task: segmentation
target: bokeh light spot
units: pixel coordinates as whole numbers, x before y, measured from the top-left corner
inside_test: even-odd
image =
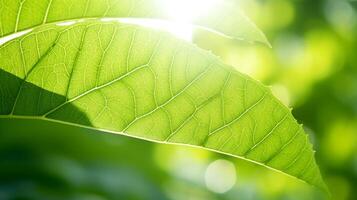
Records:
[[[219,159],[209,164],[209,165],[206,170],[205,176],[205,180],[207,188],[212,191],[218,193],[224,193],[228,191],[233,187],[236,182],[236,172],[234,164],[229,161],[221,159]]]

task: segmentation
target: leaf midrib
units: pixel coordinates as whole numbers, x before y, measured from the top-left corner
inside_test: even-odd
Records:
[[[15,35],[21,32],[29,31],[30,30],[39,28],[43,26],[57,25],[60,24],[68,22],[72,22],[77,23],[84,21],[99,20],[104,22],[115,21],[120,21],[120,23],[129,24],[135,24],[135,22],[130,23],[132,22],[122,21],[126,19],[141,20],[153,21],[162,22],[176,23],[176,22],[170,19],[158,18],[154,18],[134,17],[116,17],[112,16],[114,17],[94,17],[68,18],[64,20],[59,20],[48,22],[43,23],[32,26],[27,27],[23,29],[8,33],[1,36],[0,35],[0,39],[2,39],[11,35]],[[189,24],[195,27],[212,32],[221,36],[233,39],[233,37],[232,36],[228,36],[225,34],[216,30],[200,25],[193,23]],[[245,40],[242,38],[238,38],[234,37],[234,39],[243,40]],[[62,25],[65,26],[67,25]]]

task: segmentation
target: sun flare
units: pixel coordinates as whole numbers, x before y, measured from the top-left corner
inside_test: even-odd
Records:
[[[187,41],[191,41],[192,39],[193,28],[192,24],[194,20],[196,20],[205,15],[208,15],[211,10],[215,7],[220,0],[161,0],[163,1],[160,8],[163,11],[164,15],[169,17],[170,21],[163,20],[141,19],[137,19],[131,18],[123,19],[119,20],[126,23],[131,23],[167,31],[171,33],[177,37],[183,39]]]

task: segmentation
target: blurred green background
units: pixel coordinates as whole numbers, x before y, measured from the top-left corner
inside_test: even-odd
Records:
[[[248,162],[190,147],[156,144],[113,134],[103,133],[44,122],[22,122],[23,127],[16,127],[16,121],[2,121],[0,125],[0,199],[66,199],[83,200],[126,199],[220,199],[224,200],[235,199],[279,199],[283,200],[314,199],[327,199],[324,194],[300,181],[282,174]],[[204,31],[196,31],[192,40],[201,47],[212,51],[229,64],[272,87],[274,94],[288,106],[294,108],[293,113],[309,135],[316,151],[316,158],[325,180],[331,191],[332,198],[340,200],[357,199],[357,2],[341,0],[242,0],[237,3],[245,12],[266,34],[273,47],[269,48],[260,44],[249,44],[242,41],[232,41]],[[10,123],[14,124],[12,129],[8,129]]]

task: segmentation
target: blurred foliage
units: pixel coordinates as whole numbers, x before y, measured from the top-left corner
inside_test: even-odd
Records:
[[[0,199],[87,199],[91,200],[114,199],[265,199],[325,199],[326,197],[315,189],[295,179],[245,161],[193,148],[151,143],[121,136],[64,126],[40,122],[12,130],[6,130],[6,123],[17,123],[12,121],[2,121],[0,136]],[[272,87],[275,94],[289,107],[294,107],[293,114],[303,124],[313,141],[317,160],[334,199],[344,200],[356,198],[357,194],[357,33],[357,2],[341,0],[241,0],[237,3],[258,25],[267,35],[272,44],[272,49],[260,44],[249,44],[242,41],[232,41],[201,30],[195,32],[194,42],[201,47],[212,51],[229,64]],[[234,164],[236,172],[236,182],[226,193],[216,193],[214,188],[206,186],[211,176],[206,176],[207,169],[218,159],[225,159]]]

